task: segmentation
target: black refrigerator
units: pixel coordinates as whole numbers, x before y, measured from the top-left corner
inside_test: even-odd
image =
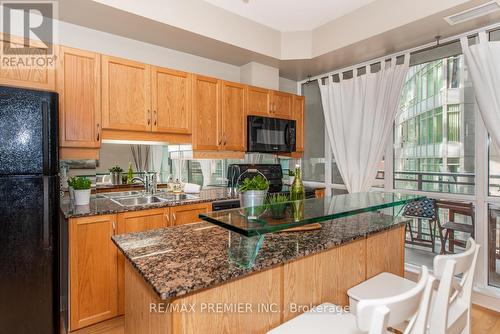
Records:
[[[33,334],[57,333],[59,326],[59,217],[58,136],[58,95],[54,93],[0,86],[0,333]]]

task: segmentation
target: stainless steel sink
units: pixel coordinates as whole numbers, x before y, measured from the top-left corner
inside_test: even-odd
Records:
[[[111,200],[118,204],[122,206],[135,206],[150,205],[168,201],[166,199],[155,196],[137,196],[135,197],[127,197],[115,198],[111,198]]]
[[[133,196],[137,196],[145,194],[145,193],[146,192],[137,190],[138,191],[129,191],[119,192],[103,193],[99,194],[101,195],[108,198],[116,198]]]
[[[189,194],[182,194],[162,193],[154,195],[147,195],[141,192],[142,196],[131,196],[130,193],[134,192],[122,192],[122,194],[127,193],[130,195],[114,196],[107,196],[110,200],[122,206],[132,207],[133,206],[140,206],[151,205],[164,202],[169,202],[184,201],[195,200],[199,198],[198,196]]]
[[[163,194],[157,194],[156,197],[159,197],[166,200],[167,201],[175,201],[190,200],[194,200],[199,199],[199,197],[195,195],[180,193],[182,194],[165,193]]]

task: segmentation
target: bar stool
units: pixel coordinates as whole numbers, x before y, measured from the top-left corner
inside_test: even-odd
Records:
[[[466,250],[462,253],[450,255],[438,255],[433,258],[434,274],[440,283],[436,292],[433,297],[429,333],[437,333],[441,334],[448,333],[470,333],[471,299],[475,267],[480,246],[471,238],[468,238]],[[402,294],[417,283],[389,273],[382,273],[348,290],[350,306],[355,308],[358,302],[368,299],[377,299]],[[453,267],[447,266],[447,262],[454,263]],[[457,281],[455,276],[462,275],[461,279]]]
[[[270,334],[298,334],[306,333],[311,334],[334,333],[351,334],[358,333],[381,334],[387,332],[387,328],[411,318],[405,330],[404,334],[425,334],[428,317],[432,287],[435,278],[428,273],[428,269],[423,265],[420,279],[413,288],[398,295],[386,298],[360,301],[357,307],[356,316],[350,313],[338,313],[338,306],[328,303],[322,304],[308,312],[304,313],[268,332]]]
[[[440,240],[441,244],[443,244],[444,240],[442,233],[442,229],[439,225],[439,220],[436,200],[427,198],[421,200],[409,203],[405,207],[403,215],[405,217],[418,219],[418,229],[416,235],[412,229],[411,220],[406,225],[406,231],[409,232],[410,240],[406,240],[406,243],[418,245],[419,246],[430,247],[434,254],[436,233]],[[427,235],[422,232],[423,222],[428,222],[430,240],[423,239],[422,236]]]

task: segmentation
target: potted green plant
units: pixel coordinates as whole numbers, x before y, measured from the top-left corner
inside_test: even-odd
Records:
[[[270,194],[267,199],[271,213],[273,219],[282,219],[285,217],[285,213],[287,208],[290,201],[289,196],[285,194]]]
[[[124,171],[120,166],[116,165],[109,169],[111,180],[113,185],[118,185],[122,184],[122,174]]]
[[[75,205],[88,205],[90,201],[91,187],[91,181],[86,177],[75,177],[73,181],[72,180],[72,185],[74,189],[75,203]]]
[[[269,186],[269,182],[263,176],[259,174],[251,178],[244,178],[243,183],[239,186],[240,198],[240,203],[241,207],[253,207],[260,206],[264,205],[264,203]]]

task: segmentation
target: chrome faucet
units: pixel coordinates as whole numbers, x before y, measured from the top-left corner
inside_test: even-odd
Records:
[[[157,183],[156,174],[155,170],[150,172],[145,172],[143,177],[136,177],[132,178],[132,184],[134,181],[138,181],[144,184],[145,189],[146,193],[152,195],[156,194],[157,190]]]

